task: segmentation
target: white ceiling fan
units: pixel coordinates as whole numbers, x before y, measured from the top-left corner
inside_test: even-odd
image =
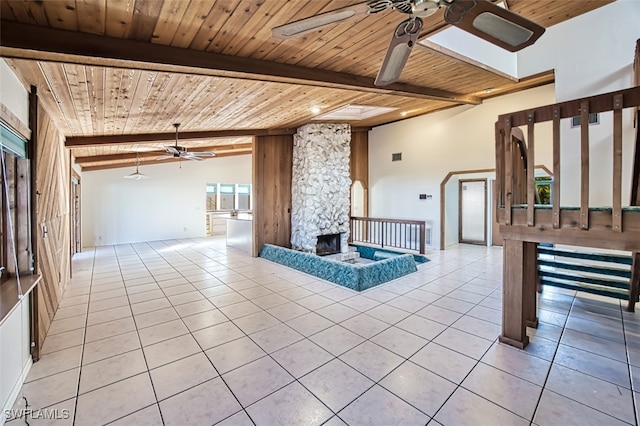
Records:
[[[444,21],[500,47],[513,52],[517,51],[534,43],[544,33],[545,28],[515,13],[500,7],[488,0],[369,0],[364,2],[326,12],[272,28],[272,37],[286,39],[319,29],[324,26],[340,22],[361,14],[371,15],[390,9],[411,16],[396,27],[385,57],[374,84],[378,86],[385,86],[397,81],[419,36],[426,36],[420,33],[423,27],[423,18],[432,15],[440,8],[444,8]]]
[[[161,160],[175,158],[192,160],[197,161],[201,161],[205,159],[200,157],[214,157],[216,153],[208,151],[189,151],[186,147],[178,145],[178,134],[180,123],[174,123],[173,125],[175,128],[175,145],[165,146],[167,154],[157,159]]]

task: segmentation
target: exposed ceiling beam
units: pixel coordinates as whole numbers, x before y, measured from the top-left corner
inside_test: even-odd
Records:
[[[68,137],[65,142],[65,147],[70,148],[78,148],[82,147],[112,145],[175,141],[176,135],[174,131],[169,133],[156,133],[115,135],[92,136],[80,137]],[[207,131],[179,132],[179,140],[191,140],[242,137],[258,136],[289,135],[296,133],[296,129],[244,129],[242,130],[223,130]]]
[[[0,55],[4,57],[111,67],[161,71],[286,83],[335,88],[468,104],[480,104],[481,98],[458,94],[442,90],[403,83],[394,83],[384,87],[375,87],[373,78],[295,65],[200,51],[131,40],[23,24],[2,20],[0,27]]]
[[[128,161],[127,163],[116,163],[91,166],[81,166],[83,172],[122,168],[136,166]],[[187,164],[193,160],[178,159],[170,158],[163,160],[148,160],[139,162],[139,166],[170,163],[183,161]],[[251,154],[251,149],[246,150],[237,150],[237,152],[225,152],[217,153],[215,157],[203,157],[203,160],[213,159],[222,157],[242,155]]]
[[[90,163],[109,162],[113,161],[134,160],[139,157],[143,162],[145,158],[156,158],[167,154],[166,151],[155,150],[157,151],[147,151],[135,153],[127,153],[89,156],[75,157],[75,163],[81,165]],[[243,143],[245,144],[222,145],[206,147],[200,147],[189,149],[189,152],[195,152],[210,151],[216,153],[216,155],[227,153],[242,152],[244,154],[247,150],[251,151],[252,147],[252,143]]]

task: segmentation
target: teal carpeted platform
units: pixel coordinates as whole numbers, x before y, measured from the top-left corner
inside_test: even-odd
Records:
[[[353,264],[325,258],[319,256],[269,244],[265,244],[260,253],[260,257],[298,270],[356,291],[362,291],[417,271],[416,262],[413,255],[407,254],[394,254],[385,259],[366,264]]]

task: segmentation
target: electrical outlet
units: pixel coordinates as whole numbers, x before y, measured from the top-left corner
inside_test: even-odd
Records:
[[[187,232],[188,228],[186,227],[184,227],[183,230],[185,232]]]

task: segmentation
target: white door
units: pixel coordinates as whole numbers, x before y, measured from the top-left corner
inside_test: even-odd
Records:
[[[487,182],[485,178],[481,180],[460,180],[459,185],[459,241],[462,243],[486,244],[486,216]]]

